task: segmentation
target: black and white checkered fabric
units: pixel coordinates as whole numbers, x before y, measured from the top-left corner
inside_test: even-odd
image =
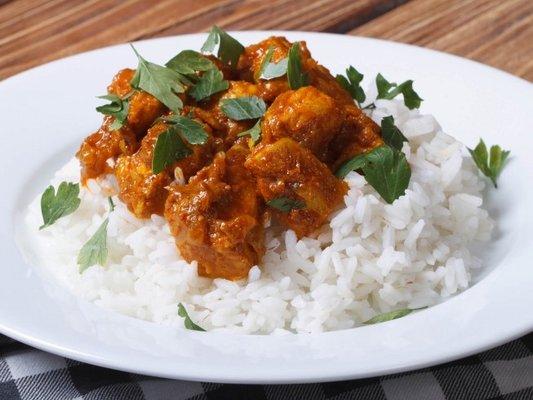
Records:
[[[20,399],[29,400],[64,400],[68,399],[91,400],[111,399],[116,400],[175,400],[192,399],[196,400],[243,399],[261,400],[294,399],[310,400],[321,399],[410,400],[473,400],[480,399],[533,400],[533,332],[520,339],[489,351],[454,362],[427,369],[377,378],[319,384],[262,386],[258,385],[228,385],[159,379],[101,368],[58,357],[26,346],[0,335],[0,400]]]

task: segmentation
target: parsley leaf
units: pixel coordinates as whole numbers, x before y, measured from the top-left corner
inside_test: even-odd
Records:
[[[272,55],[274,50],[273,46],[270,46],[267,51],[262,61],[259,69],[257,75],[258,79],[268,80],[280,77],[286,74],[288,62],[288,58],[284,58],[277,63],[271,62]]]
[[[337,82],[346,90],[350,93],[351,97],[357,101],[360,104],[364,102],[366,98],[366,95],[360,84],[363,79],[364,75],[360,73],[352,66],[346,69],[346,77],[342,75],[337,75],[336,78]]]
[[[179,131],[185,140],[191,144],[206,144],[208,137],[208,135],[204,128],[202,124],[188,117],[183,116],[179,115],[173,115],[168,117],[163,117],[162,120],[173,125],[174,126],[179,129]]]
[[[419,108],[421,103],[423,100],[413,89],[413,80],[408,80],[404,82],[399,85],[388,81],[379,73],[376,77],[376,84],[378,92],[377,99],[386,99],[390,100],[394,98],[399,94],[403,94],[404,104],[410,109]]]
[[[107,226],[110,219],[106,218],[94,234],[82,247],[78,255],[77,262],[79,266],[79,272],[81,273],[91,266],[97,264],[103,266],[107,259],[108,252],[107,247]]]
[[[224,63],[229,65],[233,68],[236,68],[240,56],[244,50],[244,46],[224,31],[215,25],[212,27],[207,39],[201,48],[201,53],[213,53],[214,49],[218,45],[217,55]]]
[[[401,309],[381,314],[378,315],[363,323],[368,324],[374,324],[388,321],[400,318],[405,316],[409,314],[414,310],[406,308],[405,309]]]
[[[178,315],[183,318],[184,318],[184,325],[186,329],[205,332],[206,330],[201,327],[193,322],[188,314],[187,310],[186,309],[181,302],[178,305]]]
[[[302,209],[306,207],[305,201],[298,200],[286,197],[279,197],[270,200],[266,202],[267,205],[280,211],[286,213],[290,212],[292,210]]]
[[[189,93],[196,101],[202,100],[210,96],[215,93],[229,89],[229,82],[223,79],[223,73],[217,69],[210,69],[203,74],[200,78],[198,82],[192,88]]]
[[[154,149],[152,161],[152,170],[154,174],[158,174],[173,163],[192,154],[192,150],[188,148],[179,134],[180,128],[172,124],[167,130],[158,136]]]
[[[384,142],[397,150],[401,151],[403,146],[403,142],[407,142],[408,140],[399,129],[399,128],[394,125],[394,116],[387,116],[382,119],[381,124],[381,131]]]
[[[60,218],[74,212],[79,206],[81,202],[79,195],[80,188],[78,183],[61,182],[56,193],[54,187],[51,185],[44,191],[41,197],[41,211],[43,219],[43,225],[40,226],[40,230],[51,225]]]
[[[250,136],[251,143],[250,147],[256,144],[259,140],[261,136],[261,119],[259,119],[254,125],[253,127],[249,129],[238,134],[238,137],[242,137],[248,135]]]
[[[262,99],[256,96],[247,96],[243,97],[222,99],[220,102],[220,107],[226,116],[234,120],[243,120],[259,118],[266,112],[266,104]]]
[[[120,129],[127,120],[129,105],[129,97],[133,94],[133,90],[123,98],[121,98],[114,94],[110,94],[102,96],[98,96],[98,98],[107,100],[111,101],[111,103],[96,107],[96,111],[101,113],[105,115],[109,115],[115,118],[113,122],[110,127],[112,130]]]
[[[497,188],[497,179],[503,168],[510,153],[510,151],[502,150],[499,145],[493,145],[490,150],[490,156],[484,141],[480,139],[479,143],[473,150],[469,148],[468,149],[475,163],[480,171],[491,180],[495,188]]]
[[[115,205],[113,200],[111,196],[109,197],[108,198],[108,203],[110,208],[110,212],[113,212],[115,209]]]
[[[177,93],[183,93],[185,88],[181,81],[183,79],[182,75],[169,68],[149,62],[139,55],[136,49],[131,45],[133,50],[137,56],[139,61],[137,69],[130,83],[133,88],[144,90],[155,97],[170,109],[174,111],[180,110],[183,106],[182,102]]]
[[[294,90],[309,84],[309,78],[307,73],[303,72],[301,62],[300,55],[299,42],[295,42],[291,47],[288,54],[287,77],[290,89]]]
[[[181,74],[188,75],[194,74],[198,71],[206,71],[215,68],[215,66],[212,61],[205,57],[201,54],[195,51],[191,50],[184,50],[179,53],[165,64],[165,66]]]
[[[337,177],[342,179],[346,177],[346,175],[351,171],[361,169],[365,165],[366,161],[366,154],[364,153],[360,154],[345,162],[341,165],[335,174]]]

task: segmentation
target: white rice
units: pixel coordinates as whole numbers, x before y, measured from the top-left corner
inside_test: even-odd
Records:
[[[183,329],[183,319],[177,315],[177,303],[182,302],[195,322],[208,330],[229,330],[241,333],[319,332],[356,327],[377,314],[405,307],[416,308],[433,305],[467,288],[471,279],[472,269],[480,267],[480,261],[471,255],[467,247],[475,240],[487,241],[490,237],[494,222],[481,207],[484,184],[463,145],[443,132],[434,118],[406,108],[401,101],[378,100],[371,116],[378,124],[386,115],[393,115],[397,125],[410,141],[403,146],[412,170],[412,177],[406,194],[388,206],[362,176],[352,171],[346,178],[350,188],[344,199],[345,206],[336,212],[314,237],[298,240],[293,231],[280,232],[275,226],[267,228],[267,250],[261,266],[251,268],[247,281],[236,282],[198,277],[196,263],[187,263],[180,257],[164,218],[155,215],[149,220],[137,220],[115,196],[115,211],[109,214],[108,195],[117,191],[113,175],[99,181],[89,181],[88,188],[80,190],[81,204],[76,212],[59,220],[53,225],[41,231],[40,195],[30,206],[26,221],[35,237],[40,257],[47,268],[77,295],[101,306],[134,317]],[[108,214],[108,260],[106,266],[94,266],[79,274],[76,261],[79,250]],[[79,164],[75,158],[55,174],[51,183],[55,186],[64,181],[79,181]]]

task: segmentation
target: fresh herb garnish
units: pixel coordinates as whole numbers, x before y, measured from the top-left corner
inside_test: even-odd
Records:
[[[226,116],[234,120],[243,120],[259,118],[266,112],[266,104],[262,99],[256,96],[248,96],[246,97],[230,98],[222,99],[220,102],[220,107]]]
[[[277,63],[271,62],[271,59],[274,51],[274,47],[270,46],[267,51],[260,65],[260,67],[257,73],[257,79],[261,79],[268,80],[280,77],[286,74],[287,70],[288,62],[288,58],[284,58]]]
[[[259,119],[254,125],[253,127],[249,129],[238,134],[238,137],[242,137],[248,135],[250,136],[251,143],[252,143],[250,147],[256,144],[259,140],[261,136],[261,119]]]
[[[174,111],[180,110],[183,106],[182,102],[177,93],[183,93],[185,88],[181,81],[184,77],[177,72],[169,68],[149,62],[139,55],[136,49],[131,45],[133,50],[137,56],[139,61],[137,69],[130,83],[133,88],[144,90],[155,97],[170,109]]]
[[[390,100],[394,98],[399,94],[403,94],[404,104],[410,109],[419,108],[421,103],[423,100],[413,89],[413,80],[408,80],[398,85],[399,84],[387,81],[380,73],[376,77],[376,84],[378,92],[377,99],[385,99]]]
[[[407,142],[408,140],[394,123],[394,116],[387,116],[382,119],[381,124],[381,131],[384,142],[397,150],[401,151],[403,146],[403,142]]]
[[[183,116],[179,115],[172,115],[167,117],[163,117],[162,120],[178,128],[181,135],[188,143],[193,144],[206,144],[208,137],[208,135],[204,128],[202,124],[188,117]]]
[[[335,174],[342,179],[349,172],[354,169],[361,169],[367,182],[376,190],[387,203],[391,204],[398,198],[404,194],[409,182],[411,174],[411,170],[404,154],[397,150],[384,144],[363,155],[359,155],[344,163]]]
[[[226,64],[230,65],[232,68],[236,68],[240,56],[244,50],[244,46],[224,31],[217,26],[213,26],[205,42],[201,48],[201,53],[213,53],[216,46],[218,46],[217,56]]]
[[[108,253],[107,246],[107,226],[110,219],[106,218],[94,234],[82,247],[78,255],[77,262],[79,266],[79,272],[81,273],[91,266],[97,264],[103,266],[106,262]]]
[[[80,188],[78,183],[61,182],[56,193],[54,187],[51,185],[44,191],[41,197],[41,209],[43,220],[43,225],[40,226],[40,230],[51,225],[60,218],[74,212],[79,206],[81,202],[79,195]]]
[[[295,42],[291,47],[288,54],[287,76],[288,82],[290,89],[296,90],[301,87],[307,86],[309,83],[309,78],[307,74],[303,71],[301,63],[299,42]]]
[[[210,96],[215,93],[229,89],[229,82],[223,79],[223,73],[217,69],[210,69],[203,74],[200,78],[198,82],[192,87],[189,93],[196,101],[199,101],[209,97]]]
[[[110,212],[113,212],[115,209],[115,205],[111,196],[109,197],[108,198],[108,203],[110,208]]]
[[[292,210],[296,210],[305,208],[306,206],[305,202],[298,200],[286,197],[279,197],[270,200],[266,202],[267,205],[280,211],[286,213],[290,212]]]
[[[483,140],[480,139],[479,143],[473,150],[469,148],[468,149],[475,163],[480,171],[491,180],[495,188],[497,188],[497,179],[503,168],[510,153],[510,151],[502,150],[499,145],[493,145],[490,149],[490,155]]]
[[[186,329],[205,332],[206,330],[201,327],[193,322],[188,313],[186,309],[181,302],[178,305],[178,315],[183,318],[184,318],[184,325]]]
[[[210,69],[216,68],[212,61],[207,58],[201,54],[195,51],[191,50],[184,50],[179,53],[165,64],[165,66],[181,74],[186,75],[190,75],[194,74],[198,71],[206,71]]]
[[[154,149],[152,161],[152,170],[154,174],[160,173],[173,163],[192,154],[192,150],[187,147],[180,135],[181,128],[172,124],[167,130],[158,136]]]
[[[351,97],[356,100],[359,105],[364,102],[366,98],[366,95],[360,84],[363,79],[364,75],[360,73],[352,66],[348,67],[346,70],[346,77],[342,75],[337,75],[336,78],[337,82],[346,90],[350,93]]]
[[[109,100],[111,103],[96,107],[96,111],[101,113],[105,115],[113,116],[114,120],[110,127],[113,130],[119,129],[123,126],[127,119],[129,106],[129,98],[134,93],[132,91],[122,98],[114,94],[110,94],[97,97],[101,99]]]
[[[364,322],[366,324],[374,324],[388,321],[400,318],[405,316],[409,314],[414,310],[406,308],[402,309],[380,314]]]

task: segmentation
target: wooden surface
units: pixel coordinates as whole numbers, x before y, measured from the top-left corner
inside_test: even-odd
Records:
[[[227,29],[243,30],[256,29],[277,29],[323,31],[375,37],[415,44],[468,57],[510,72],[533,82],[533,0],[288,0],[48,0],[0,0],[0,79],[48,61],[95,48],[147,38],[203,31],[215,23]]]

